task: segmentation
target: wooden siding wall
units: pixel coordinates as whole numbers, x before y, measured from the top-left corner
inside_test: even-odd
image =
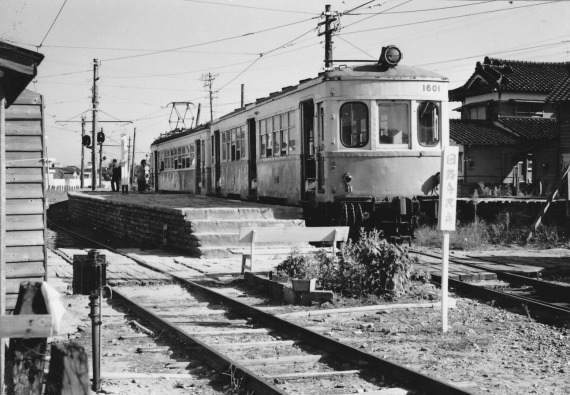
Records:
[[[6,255],[7,287],[6,291],[7,309],[12,310],[15,305],[19,283],[26,280],[43,281],[46,276],[46,230],[45,169],[43,165],[45,156],[43,113],[43,96],[26,89],[6,111],[6,210],[7,216]]]

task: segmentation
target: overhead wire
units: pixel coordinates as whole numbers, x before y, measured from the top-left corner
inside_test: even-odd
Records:
[[[470,7],[479,5],[489,3],[496,1],[497,0],[486,0],[482,1],[476,2],[471,2],[467,4],[464,4],[449,6],[420,9],[406,10],[382,12],[382,14],[402,14],[423,12],[427,12],[445,10],[457,8]],[[347,12],[343,15],[354,15],[352,16],[361,15],[375,15],[379,12],[373,12],[365,13],[366,12],[357,13]]]
[[[340,35],[348,35],[360,33],[373,31],[384,30],[395,28],[442,21],[447,20],[482,15],[514,10],[515,9],[519,9],[540,6],[554,3],[557,1],[549,1],[545,2],[510,7],[498,9],[472,13],[442,17],[409,22],[400,24],[385,26],[378,27],[346,32],[338,33]],[[345,26],[345,28],[352,25],[351,25]]]
[[[194,3],[207,4],[219,6],[234,7],[239,8],[259,10],[263,11],[278,12],[298,14],[303,14],[314,15],[317,13],[307,11],[282,9],[263,7],[251,6],[240,4],[234,4],[214,1],[202,0],[186,0],[186,1]]]
[[[251,32],[243,33],[226,37],[206,41],[172,48],[168,48],[156,51],[152,51],[138,54],[104,59],[101,61],[108,62],[143,57],[166,53],[183,49],[192,48],[206,45],[228,41],[250,36],[280,29],[296,25],[310,21],[320,17],[316,16],[317,17],[306,18],[292,22],[258,30]]]
[[[386,9],[360,19],[349,24],[345,26],[343,26],[343,29],[365,21],[382,14],[412,2],[414,0],[406,0],[402,2],[390,7]]]
[[[36,46],[38,50],[40,49],[47,38],[49,34],[55,25],[64,8],[67,3],[68,0],[64,0],[64,1],[59,10],[57,14],[50,25],[48,29],[44,35],[39,45]]]

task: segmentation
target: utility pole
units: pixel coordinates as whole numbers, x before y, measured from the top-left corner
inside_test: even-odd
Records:
[[[136,164],[135,159],[135,152],[136,134],[136,128],[135,126],[133,133],[133,137],[132,154],[132,158],[131,177],[131,183],[135,182],[134,181],[134,168]]]
[[[84,187],[84,151],[83,138],[85,135],[85,131],[86,123],[85,116],[81,116],[81,133],[82,137],[81,144],[81,157],[80,178],[80,188],[83,189]]]
[[[325,66],[325,70],[330,70],[333,65],[332,38],[332,34],[336,29],[336,27],[331,27],[331,24],[337,20],[334,13],[330,11],[331,7],[330,4],[325,5],[325,10],[324,14],[325,20],[324,22],[320,22],[319,25],[325,25],[325,30],[317,35],[321,36],[324,35],[325,37],[325,60],[324,58]]]
[[[244,106],[244,86],[245,86],[242,82],[241,87],[241,95],[240,104],[240,108],[243,108]]]
[[[93,59],[93,81],[92,104],[92,144],[91,160],[92,164],[91,175],[91,189],[93,192],[96,188],[96,180],[95,182],[96,173],[95,169],[96,165],[96,154],[95,150],[96,138],[97,121],[98,103],[98,89],[97,85],[99,78],[98,72],[99,67],[99,63],[98,59]]]
[[[98,184],[100,189],[102,186],[102,152],[103,142],[102,142],[100,143],[99,144],[99,167],[98,171],[99,179]],[[101,132],[103,133],[103,128],[101,128]]]
[[[209,72],[209,73],[203,75],[202,79],[204,82],[204,87],[208,88],[209,93],[210,113],[210,122],[214,121],[213,120],[213,82],[217,76],[216,74],[213,74]]]

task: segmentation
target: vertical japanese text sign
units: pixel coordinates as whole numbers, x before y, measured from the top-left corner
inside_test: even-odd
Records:
[[[444,231],[455,231],[456,215],[457,182],[458,174],[458,169],[459,151],[457,146],[451,146],[444,149],[441,165],[440,180],[440,195],[439,218],[439,230]]]

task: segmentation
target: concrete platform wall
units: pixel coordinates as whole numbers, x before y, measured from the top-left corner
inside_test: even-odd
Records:
[[[83,196],[78,194],[69,194],[69,216],[74,223],[96,227],[100,231],[108,234],[110,238],[126,239],[151,248],[163,245],[163,238],[166,247],[183,250],[193,255],[199,255],[198,242],[191,232],[191,223],[185,219],[184,212],[172,208],[144,206],[122,202],[116,202],[94,197]],[[163,231],[166,224],[167,230]]]

